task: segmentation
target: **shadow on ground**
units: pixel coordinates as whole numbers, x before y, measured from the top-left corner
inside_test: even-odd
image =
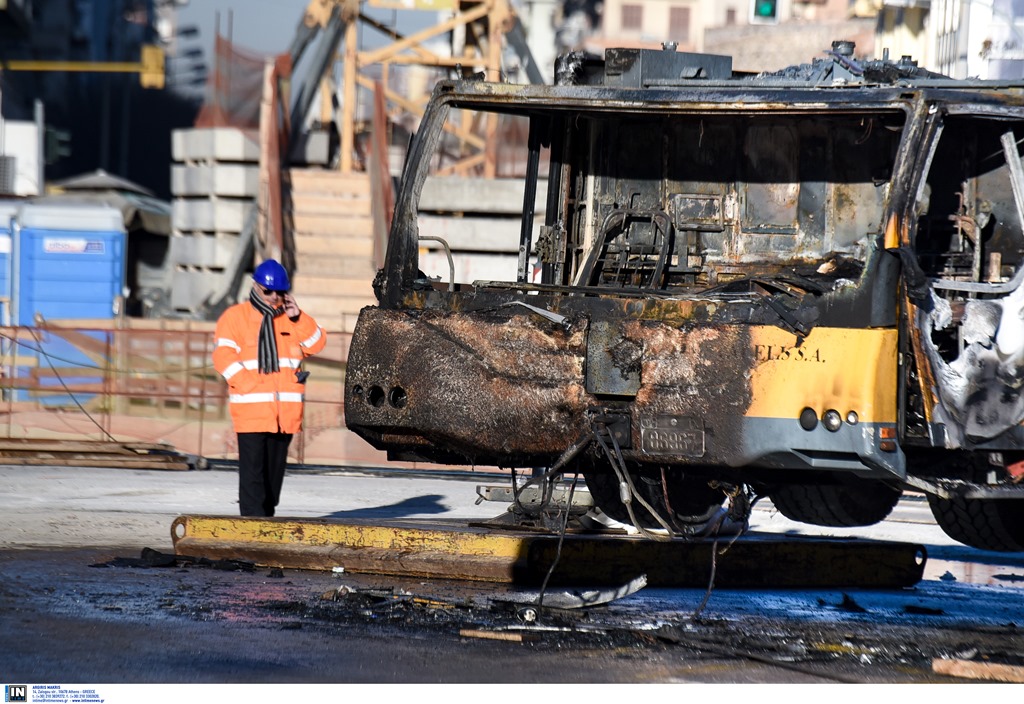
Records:
[[[393,504],[352,510],[338,511],[324,517],[334,519],[397,518],[421,515],[435,515],[448,512],[450,507],[441,502],[444,496],[434,494],[408,498]]]

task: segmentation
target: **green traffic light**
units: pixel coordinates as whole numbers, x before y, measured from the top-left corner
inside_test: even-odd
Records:
[[[757,17],[762,18],[772,18],[776,17],[777,9],[777,0],[755,0],[754,10]]]

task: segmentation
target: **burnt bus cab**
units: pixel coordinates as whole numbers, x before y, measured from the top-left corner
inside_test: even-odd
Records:
[[[348,356],[344,408],[348,427],[393,458],[444,463],[549,468],[549,474],[582,474],[597,504],[612,518],[681,537],[700,533],[725,502],[766,496],[789,519],[825,526],[865,526],[885,519],[905,489],[925,493],[939,525],[957,541],[988,550],[1024,551],[1024,429],[1024,178],[1019,149],[1024,133],[1024,83],[949,80],[907,61],[856,61],[849,46],[837,45],[824,58],[771,74],[736,74],[728,57],[653,50],[609,49],[603,59],[573,53],[559,59],[555,86],[528,86],[472,80],[439,82],[408,154],[383,267],[374,283],[380,304],[361,311]],[[512,221],[470,234],[464,248],[486,250],[499,235],[513,254],[484,281],[455,273],[447,243],[421,232],[421,195],[458,147],[453,137],[472,119],[524,138],[501,142],[501,157],[521,172]]]

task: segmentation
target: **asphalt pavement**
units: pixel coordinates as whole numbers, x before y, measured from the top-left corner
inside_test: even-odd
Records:
[[[533,625],[494,609],[503,598],[500,588],[382,577],[267,570],[222,572],[206,569],[141,569],[131,563],[145,547],[172,554],[171,523],[180,515],[237,515],[237,473],[230,467],[186,471],[0,466],[0,675],[0,682],[159,683],[723,683],[958,682],[931,671],[935,659],[1009,657],[1024,662],[1024,555],[989,554],[953,543],[932,523],[922,498],[908,495],[888,521],[866,529],[820,529],[788,522],[767,503],[758,504],[751,521],[753,531],[918,542],[928,550],[925,580],[910,590],[759,590],[647,589],[559,624],[546,617]],[[344,519],[432,519],[454,522],[494,518],[508,507],[477,500],[477,487],[507,481],[491,473],[442,473],[357,469],[295,469],[287,474],[278,516]],[[479,635],[507,637],[508,642],[483,639]],[[247,702],[269,701],[246,693]]]
[[[178,515],[238,515],[237,474],[229,465],[219,469],[179,471],[0,465],[0,548],[51,547],[102,547],[171,549],[170,525]],[[454,475],[393,471],[298,469],[287,472],[277,515],[283,517],[354,518],[417,518],[486,519],[504,511],[504,506],[476,503],[476,484],[496,483],[500,478],[482,473],[478,479],[467,473]]]

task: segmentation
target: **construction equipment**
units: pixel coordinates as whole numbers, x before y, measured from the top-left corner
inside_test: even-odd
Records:
[[[292,273],[296,268],[294,230],[286,214],[290,205],[290,184],[285,174],[303,161],[312,131],[321,135],[323,144],[336,144],[324,160],[345,174],[367,169],[369,165],[356,161],[357,142],[366,132],[367,121],[358,117],[358,104],[373,105],[373,100],[360,98],[380,90],[388,114],[380,117],[379,124],[399,121],[402,114],[418,121],[427,96],[408,95],[389,86],[386,78],[395,67],[426,66],[469,76],[480,70],[495,81],[505,75],[503,53],[506,43],[514,53],[528,81],[544,82],[529,50],[522,25],[507,0],[464,0],[460,2],[403,3],[395,9],[429,11],[451,9],[451,17],[407,37],[361,12],[364,4],[388,8],[387,0],[310,0],[298,25],[287,55],[267,69],[261,115],[261,180],[259,209],[244,224],[223,287],[206,301],[199,316],[211,320],[235,300],[244,272],[255,259],[276,258]],[[486,176],[494,177],[499,137],[493,120],[482,126],[462,128],[459,133],[466,164],[481,164]],[[384,43],[363,50],[358,44],[360,30],[385,37]],[[446,55],[430,43],[457,35],[465,38]],[[336,85],[332,75],[336,61],[342,66],[340,85]],[[318,96],[320,113],[314,114]]]

